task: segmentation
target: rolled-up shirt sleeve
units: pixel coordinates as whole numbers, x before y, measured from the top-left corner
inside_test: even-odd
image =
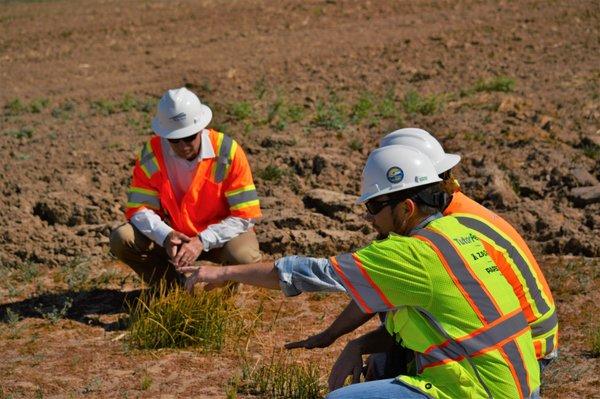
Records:
[[[290,256],[279,259],[274,263],[279,275],[279,281],[281,289],[286,296],[296,296],[303,292],[315,292],[319,291],[336,292],[347,292],[339,277],[335,272],[329,259],[297,256]]]

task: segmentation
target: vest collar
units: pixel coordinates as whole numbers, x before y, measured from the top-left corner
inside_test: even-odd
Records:
[[[409,231],[407,235],[411,236],[415,234],[421,229],[425,228],[430,222],[439,218],[443,217],[442,213],[438,212],[434,214],[433,214],[422,220],[419,224]]]

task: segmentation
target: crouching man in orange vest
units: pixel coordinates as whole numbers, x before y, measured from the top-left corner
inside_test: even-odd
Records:
[[[365,203],[375,229],[385,238],[356,251],[324,259],[295,256],[284,257],[275,262],[217,268],[207,266],[182,268],[184,272],[195,271],[186,284],[191,290],[196,282],[205,282],[208,289],[233,281],[282,290],[290,296],[309,291],[340,291],[348,294],[363,313],[385,312],[385,325],[348,343],[335,363],[329,379],[330,399],[384,399],[529,398],[539,398],[539,370],[530,329],[517,297],[474,229],[452,216],[442,216],[444,196],[440,186],[441,181],[431,160],[419,150],[403,145],[390,145],[375,150],[370,154],[363,172],[361,194],[358,203]],[[359,382],[363,363],[363,355],[384,352],[400,343],[415,354],[415,369],[390,378],[342,387],[347,376],[353,376],[353,382]]]
[[[213,115],[209,107],[201,103],[197,96],[186,88],[167,91],[159,102],[157,113],[152,122],[152,128],[157,135],[143,145],[136,159],[125,213],[128,221],[111,233],[110,245],[112,253],[129,266],[148,283],[154,284],[164,278],[168,284],[180,283],[186,280],[177,269],[190,265],[199,258],[223,264],[245,264],[259,261],[261,257],[253,227],[254,220],[261,216],[259,201],[249,165],[243,150],[232,138],[214,130],[206,128]]]

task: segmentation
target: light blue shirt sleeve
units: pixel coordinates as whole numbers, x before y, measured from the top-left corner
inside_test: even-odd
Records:
[[[336,274],[330,261],[324,258],[315,258],[299,256],[290,256],[279,259],[274,263],[279,275],[280,288],[286,296],[296,296],[303,292],[314,292],[318,291],[337,292],[347,292],[341,281],[340,277]]]

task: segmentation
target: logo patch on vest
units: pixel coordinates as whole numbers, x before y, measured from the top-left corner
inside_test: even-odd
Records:
[[[394,167],[389,168],[386,174],[387,179],[392,183],[396,184],[402,181],[404,177],[404,174],[402,169],[394,166]]]
[[[174,120],[172,121],[178,122],[186,119],[186,114],[183,112],[180,113],[168,119]]]

